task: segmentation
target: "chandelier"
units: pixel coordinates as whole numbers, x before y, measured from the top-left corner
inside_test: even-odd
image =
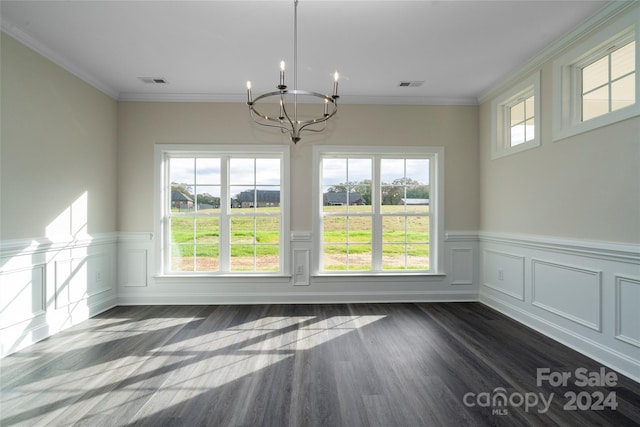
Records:
[[[315,92],[301,90],[297,89],[297,12],[298,0],[294,0],[294,53],[293,76],[293,89],[289,89],[285,83],[285,62],[281,60],[279,83],[276,87],[277,91],[265,93],[253,99],[251,88],[251,82],[247,80],[247,104],[249,108],[251,117],[255,123],[263,126],[279,128],[282,133],[288,133],[292,142],[295,144],[301,140],[301,131],[322,132],[326,127],[326,122],[337,113],[337,101],[339,97],[337,92],[339,75],[337,70],[334,74],[333,95],[326,95]],[[323,112],[312,118],[301,119],[298,114],[298,97],[320,101],[323,105]],[[272,115],[263,114],[256,105],[261,101],[269,100],[279,102],[279,112]]]

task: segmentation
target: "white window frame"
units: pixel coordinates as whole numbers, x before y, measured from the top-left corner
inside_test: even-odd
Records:
[[[640,8],[634,8],[617,21],[603,29],[593,34],[584,41],[571,49],[553,62],[552,139],[556,141],[586,132],[640,115],[640,74],[637,67],[640,62],[640,44],[637,37],[640,26]],[[594,61],[607,55],[611,47],[636,40],[635,104],[587,120],[582,122],[582,95],[581,72],[583,67]]]
[[[516,85],[501,94],[492,100],[491,105],[491,137],[492,143],[491,158],[493,160],[537,147],[541,145],[541,113],[540,80],[540,72],[538,71]],[[522,99],[525,99],[531,96],[534,96],[534,138],[512,147],[511,142],[510,109]]]
[[[439,275],[444,274],[444,262],[443,258],[444,238],[444,147],[390,146],[386,147],[350,146],[314,146],[313,153],[314,180],[313,185],[314,236],[316,236],[312,254],[312,276],[382,276]],[[340,156],[368,157],[375,156],[380,157],[387,156],[393,158],[429,158],[431,162],[430,167],[430,265],[429,271],[395,270],[352,271],[338,272],[330,271],[326,272],[321,270],[323,251],[323,240],[322,219],[323,199],[321,161],[323,156]],[[374,186],[373,191],[380,188],[379,171],[375,171],[372,181]],[[375,243],[372,246],[374,261],[377,253],[381,251],[381,247]],[[374,218],[373,231],[374,235],[381,232]],[[374,217],[381,214],[374,210]],[[371,268],[376,269],[375,263]]]
[[[267,276],[272,277],[290,276],[290,150],[288,145],[236,145],[214,144],[155,144],[154,151],[155,199],[156,263],[156,275],[160,277],[194,277],[223,276],[240,277],[244,276],[257,277]],[[281,162],[280,169],[281,195],[280,208],[281,212],[280,231],[280,248],[279,252],[280,268],[278,272],[235,272],[229,271],[228,264],[221,258],[221,272],[199,272],[195,271],[181,272],[173,272],[169,270],[171,251],[171,237],[167,231],[168,207],[171,188],[168,182],[169,164],[167,159],[171,156],[192,156],[197,157],[208,156],[228,158],[249,156],[250,157],[278,157]],[[229,187],[228,181],[229,171],[223,166],[222,171],[220,228],[221,226],[220,245],[230,246],[228,227],[223,225],[223,221],[230,221],[231,215]]]

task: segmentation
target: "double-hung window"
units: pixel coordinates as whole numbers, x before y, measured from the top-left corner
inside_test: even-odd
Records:
[[[288,243],[288,180],[284,174],[288,169],[288,149],[281,147],[156,145],[158,179],[161,184],[159,218],[162,274],[286,274]]]
[[[316,268],[317,274],[435,273],[439,271],[438,254],[442,232],[441,201],[443,149],[438,147],[390,147],[386,148],[338,147],[315,147],[314,157],[317,168],[316,195]]]

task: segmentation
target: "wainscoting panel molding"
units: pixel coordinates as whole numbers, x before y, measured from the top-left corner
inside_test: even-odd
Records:
[[[481,273],[480,301],[485,304],[539,331],[640,382],[640,281],[640,245],[555,238],[492,233],[480,233]],[[501,274],[504,280],[497,279]]]
[[[54,240],[45,238],[6,241],[0,242],[0,353],[0,357],[12,353],[115,306],[116,302],[116,251],[117,233],[105,233],[100,235],[71,236]]]
[[[597,331],[601,331],[601,282],[602,272],[549,262],[536,259],[532,259],[532,275],[531,279],[532,295],[532,304],[543,309],[561,316]]]
[[[450,266],[451,276],[451,285],[473,285],[474,281],[474,273],[476,264],[475,259],[475,254],[473,248],[451,248],[450,252],[451,268]]]
[[[22,322],[30,320],[45,313],[46,305],[45,286],[45,264],[36,264],[34,265],[0,272],[0,282],[2,285],[2,307],[0,307],[0,328],[4,329]]]
[[[616,313],[615,317],[616,329],[615,334],[616,338],[634,346],[640,348],[640,278],[635,278],[618,275],[615,277],[616,289]]]
[[[525,258],[518,254],[502,252],[488,249],[484,249],[483,285],[516,299],[524,301],[525,297],[524,292],[524,276]]]
[[[312,271],[313,257],[313,233],[305,230],[292,232],[290,242],[291,249],[290,258],[285,264],[292,266],[290,271],[279,277],[225,276],[203,276],[193,277],[162,275],[157,252],[156,235],[149,233],[122,233],[118,243],[118,301],[120,305],[149,304],[220,304],[376,302],[449,301],[478,301],[479,270],[477,261],[478,245],[478,233],[462,232],[447,233],[443,250],[446,271],[430,275],[408,274],[388,274],[367,276],[339,275],[314,275]]]

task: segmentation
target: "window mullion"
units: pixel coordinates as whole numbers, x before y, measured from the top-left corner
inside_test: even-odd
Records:
[[[371,200],[372,208],[372,271],[382,271],[382,227],[381,204],[380,196],[381,197],[381,156],[373,156],[372,167],[373,167],[372,180]]]
[[[230,190],[230,177],[229,170],[230,156],[221,156],[220,160],[221,164],[221,180],[219,232],[219,254],[220,272],[225,273],[230,271]]]

